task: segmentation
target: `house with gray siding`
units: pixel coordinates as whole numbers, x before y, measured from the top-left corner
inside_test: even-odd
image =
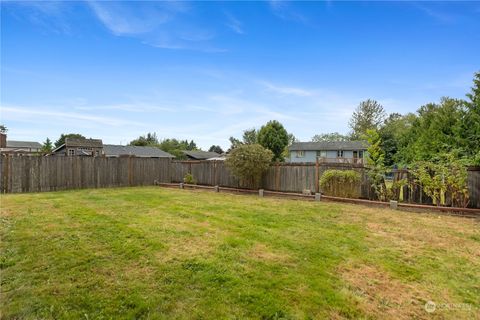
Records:
[[[317,157],[319,162],[336,163],[356,163],[360,164],[363,163],[368,145],[365,141],[337,141],[333,142],[294,142],[289,148],[289,156],[288,161],[293,163],[304,162],[317,162]]]

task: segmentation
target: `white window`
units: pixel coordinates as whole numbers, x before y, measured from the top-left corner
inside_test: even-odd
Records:
[[[68,152],[69,157],[70,156],[74,156],[75,154],[75,150],[73,149],[69,149]]]
[[[325,151],[317,151],[317,157],[324,158],[328,157],[327,156],[327,152]]]
[[[343,158],[344,154],[343,150],[338,150],[337,153],[337,157],[339,158]]]
[[[296,157],[299,158],[303,158],[304,156],[304,151],[296,151]]]
[[[95,156],[99,156],[99,151],[97,149],[95,152]]]

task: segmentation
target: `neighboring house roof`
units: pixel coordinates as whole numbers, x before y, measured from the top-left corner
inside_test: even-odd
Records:
[[[59,151],[66,146],[71,147],[75,147],[94,148],[101,148],[103,147],[103,143],[101,139],[95,139],[73,138],[65,138],[65,143],[56,148],[52,149],[52,153]]]
[[[174,156],[155,147],[141,146],[131,146],[113,145],[103,144],[103,149],[105,156],[109,157],[116,157],[120,156],[129,155],[139,157],[166,158],[174,158]]]
[[[339,141],[337,142],[296,142],[292,144],[289,148],[290,151],[307,151],[340,150],[366,150],[368,146],[367,142],[363,141]]]
[[[103,144],[101,139],[93,139],[73,138],[66,138],[65,140],[65,144],[69,147],[91,147],[102,148]]]
[[[41,144],[37,142],[25,141],[17,141],[7,140],[6,143],[6,147],[9,148],[26,148],[35,149],[39,149],[43,146]]]
[[[199,150],[191,151],[189,151],[187,150],[182,152],[190,158],[192,158],[198,160],[204,160],[220,156],[218,153],[214,152],[208,152]]]
[[[220,156],[218,157],[214,157],[206,159],[206,160],[211,161],[225,161],[226,159],[226,157],[224,156]]]

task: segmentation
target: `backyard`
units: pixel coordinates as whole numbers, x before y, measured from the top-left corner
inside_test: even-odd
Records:
[[[480,224],[478,220],[434,214],[421,214],[330,202],[312,202],[153,187],[137,187],[5,195],[1,195],[1,319],[108,319],[113,318],[192,319],[259,319],[386,318],[465,319],[480,318]]]

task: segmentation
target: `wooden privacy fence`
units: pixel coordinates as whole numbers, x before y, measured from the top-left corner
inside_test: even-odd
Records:
[[[364,198],[370,198],[372,195],[364,167],[360,164],[328,163],[283,163],[273,165],[262,175],[261,188],[274,191],[291,192],[302,192],[306,190],[319,193],[320,189],[318,181],[325,170],[332,169],[352,169],[357,171],[361,174],[362,182],[359,188],[359,194]],[[171,182],[182,182],[186,174],[191,173],[197,184],[204,185],[240,188],[253,188],[253,185],[240,181],[233,176],[223,161],[172,161],[172,165]]]
[[[150,185],[156,180],[160,182],[170,182],[169,168],[170,159],[138,158],[114,158],[92,157],[48,157],[34,156],[30,157],[10,156],[1,156],[0,161],[1,177],[0,181],[1,187],[1,193],[36,192],[86,188],[93,188]]]
[[[238,188],[253,188],[247,183],[243,183],[233,176],[223,161],[173,161],[169,159],[155,158],[114,158],[92,157],[35,157],[3,156],[0,160],[0,189],[1,193],[36,192],[87,188],[117,187],[128,186],[152,185],[156,182],[164,183],[181,182],[187,173],[191,174],[199,185],[205,185]],[[302,193],[305,189],[314,192],[320,192],[319,180],[325,170],[331,169],[344,170],[355,170],[361,174],[361,182],[359,189],[360,197],[366,199],[375,199],[375,194],[371,188],[366,170],[362,164],[327,163],[283,163],[273,165],[264,173],[261,183],[261,188],[274,191]],[[470,195],[469,207],[480,208],[480,168],[468,168],[468,187]],[[432,200],[424,194],[420,187],[403,186],[403,202],[422,204],[431,204]],[[399,180],[403,178],[411,179],[407,171],[397,170],[394,174],[394,180]]]

